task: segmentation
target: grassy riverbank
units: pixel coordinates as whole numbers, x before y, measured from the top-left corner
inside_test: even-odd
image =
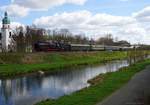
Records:
[[[18,76],[16,75],[21,75],[25,74],[32,73],[40,71],[48,72],[52,72],[56,70],[62,70],[62,68],[72,67],[80,65],[84,65],[97,63],[101,63],[112,60],[119,59],[123,59],[127,57],[127,52],[64,52],[66,53],[60,52],[62,53],[28,53],[30,54],[22,53],[1,53],[0,56],[0,78]]]
[[[35,105],[94,105],[99,102],[101,101],[116,90],[118,89],[130,80],[133,75],[142,70],[148,65],[150,65],[150,60],[144,60],[146,61],[139,62],[135,64],[128,67],[123,68],[116,72],[110,73],[105,74],[97,76],[97,77],[89,81],[93,85],[88,88],[82,89],[84,90],[79,91],[67,96],[64,96],[60,98],[57,100],[47,100],[37,104]]]

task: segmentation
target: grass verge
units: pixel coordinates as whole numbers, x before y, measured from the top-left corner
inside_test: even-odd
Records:
[[[52,72],[57,70],[61,70],[64,68],[72,67],[80,65],[85,65],[97,63],[102,63],[107,61],[119,59],[123,59],[127,58],[127,52],[109,52],[103,51],[105,52],[75,52],[57,53],[32,53],[28,54],[18,53],[5,53],[0,54],[0,78],[6,78],[15,76],[19,75],[23,75],[25,74],[39,72],[37,71]]]
[[[130,80],[132,76],[138,72],[139,72],[145,68],[146,66],[150,64],[150,60],[144,60],[146,61],[139,62],[135,64],[128,67],[121,68],[119,71],[105,74],[101,75],[100,75],[94,79],[89,82],[95,82],[97,83],[92,83],[93,85],[80,91],[79,91],[67,96],[64,96],[60,98],[57,100],[48,100],[41,102],[35,105],[95,105],[96,103],[101,101],[116,90],[118,89]]]

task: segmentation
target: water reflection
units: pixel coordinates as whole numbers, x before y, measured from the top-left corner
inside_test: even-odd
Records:
[[[145,55],[136,57],[137,56],[131,56],[127,59],[130,65],[135,63],[139,61],[144,61],[142,60],[149,59],[150,57],[150,55],[146,55],[148,54]]]
[[[41,100],[49,98],[57,98],[64,95],[69,94],[73,92],[89,86],[90,85],[86,82],[90,79],[96,76],[101,73],[112,72],[113,72],[124,66],[128,66],[128,62],[127,60],[123,60],[121,61],[117,61],[108,63],[104,65],[94,66],[89,66],[85,68],[79,68],[75,70],[69,70],[58,72],[46,76],[40,77],[42,76],[28,76],[20,78],[4,80],[0,80],[0,105],[31,105]]]

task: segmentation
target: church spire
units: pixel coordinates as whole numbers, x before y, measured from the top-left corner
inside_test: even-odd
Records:
[[[10,19],[9,19],[7,11],[4,13],[4,17],[2,21],[3,24],[10,24]]]
[[[8,17],[8,14],[6,10],[5,13],[5,17]]]

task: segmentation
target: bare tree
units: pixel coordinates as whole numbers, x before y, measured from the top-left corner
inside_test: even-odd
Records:
[[[23,28],[22,26],[18,27],[14,30],[13,38],[16,44],[16,48],[17,52],[25,52],[25,48],[26,46],[24,33]]]
[[[104,37],[102,37],[97,40],[97,44],[108,45],[113,45],[114,43],[114,39],[113,39],[111,34],[108,34]]]

